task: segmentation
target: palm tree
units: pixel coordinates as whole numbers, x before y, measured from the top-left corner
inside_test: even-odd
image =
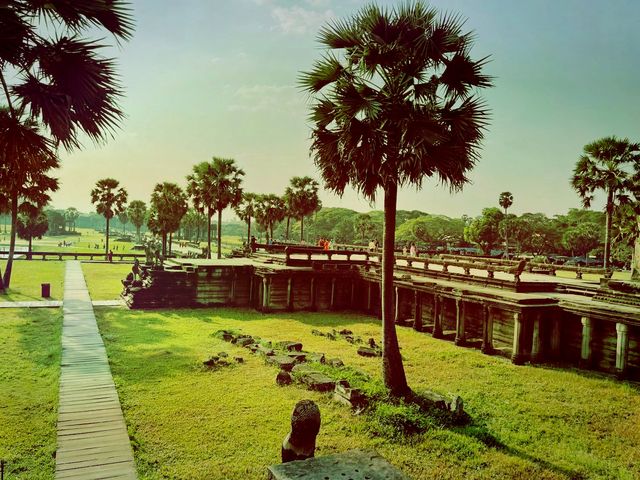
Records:
[[[606,216],[604,262],[604,268],[608,270],[611,248],[611,228],[614,208],[627,193],[632,175],[630,171],[631,167],[640,160],[640,144],[631,142],[627,139],[620,139],[612,136],[602,138],[586,145],[580,158],[576,163],[571,181],[573,187],[580,197],[585,208],[590,208],[596,190],[604,190],[606,194],[605,212]]]
[[[96,27],[105,29],[119,41],[129,39],[134,28],[129,3],[121,0],[84,0],[80,2],[39,2],[15,1],[4,2],[0,11],[0,29],[2,33],[2,47],[0,51],[0,82],[11,119],[22,124],[30,120],[37,120],[44,125],[56,145],[60,143],[68,150],[79,146],[79,135],[83,133],[96,142],[104,141],[113,134],[123,116],[116,103],[121,94],[114,61],[98,55],[103,42],[83,39],[81,34]],[[44,19],[47,29],[41,28]]]
[[[395,328],[392,301],[396,205],[398,188],[408,183],[420,187],[424,178],[436,176],[453,191],[460,190],[467,181],[466,173],[474,166],[488,116],[484,103],[474,94],[477,88],[491,86],[490,78],[480,73],[486,60],[473,61],[469,56],[473,35],[463,32],[461,18],[452,14],[438,17],[437,11],[419,1],[403,3],[392,9],[383,9],[375,5],[365,7],[349,20],[332,22],[321,29],[318,40],[330,50],[308,73],[301,74],[301,84],[315,99],[311,115],[314,125],[311,150],[327,187],[341,196],[349,184],[373,202],[378,188],[383,190],[385,216],[382,267],[383,379],[393,396],[402,396],[410,393],[401,359]]]
[[[52,142],[40,134],[37,124],[32,120],[21,122],[12,117],[8,109],[0,107],[0,176],[0,204],[7,205],[11,218],[9,252],[3,279],[4,288],[9,288],[11,278],[17,231],[18,214],[21,210],[22,205],[31,205],[37,208],[42,208],[50,200],[48,192],[58,190],[58,181],[48,175],[48,171],[59,166]]]
[[[304,228],[304,218],[309,215],[313,214],[321,208],[321,203],[318,196],[319,183],[310,177],[292,177],[290,180],[290,185],[287,189],[290,205],[289,207],[294,217],[300,221],[300,241],[303,242]]]
[[[236,214],[239,218],[247,223],[247,243],[250,243],[251,239],[251,219],[256,216],[257,200],[257,195],[253,193],[243,193],[242,198],[239,204],[234,209]]]
[[[156,234],[160,234],[162,238],[162,255],[166,256],[167,235],[177,230],[183,217],[186,213],[188,208],[187,197],[183,190],[175,183],[164,182],[156,185],[152,193],[148,224],[149,229]]]
[[[109,235],[110,221],[114,216],[118,215],[125,210],[128,195],[125,189],[119,186],[119,182],[111,178],[106,178],[98,181],[95,188],[91,192],[91,202],[96,205],[96,209],[97,213],[105,217],[106,221],[106,228],[105,255],[109,254]]]
[[[126,208],[125,210],[118,214],[118,219],[121,224],[123,228],[123,234],[126,234],[126,225],[129,221],[129,217],[128,216]]]
[[[370,215],[366,213],[362,213],[357,215],[354,226],[356,231],[360,236],[363,244],[365,243],[365,238],[373,233],[374,227],[372,220]]]
[[[505,226],[504,230],[505,238],[505,256],[507,259],[509,255],[508,234],[508,220],[507,213],[508,209],[513,203],[513,196],[511,192],[502,192],[499,197],[499,204],[504,210],[504,218]]]
[[[146,205],[143,201],[135,200],[131,201],[127,209],[128,218],[135,227],[137,236],[138,242],[140,242],[140,230],[145,221],[147,213],[147,209]]]
[[[193,173],[187,176],[188,183],[187,192],[192,198],[196,209],[201,212],[206,213],[209,221],[208,234],[208,258],[211,258],[211,234],[210,229],[212,216],[215,211],[218,215],[217,230],[217,258],[221,259],[221,219],[222,211],[229,206],[234,207],[239,203],[242,197],[241,183],[245,172],[236,166],[234,160],[213,157],[211,162],[203,162],[193,166]]]
[[[64,216],[67,223],[69,227],[69,231],[74,231],[75,233],[75,223],[78,218],[79,218],[79,214],[78,210],[74,207],[70,207],[65,210]]]
[[[283,220],[286,214],[286,206],[283,199],[274,194],[267,194],[257,196],[257,204],[255,216],[256,220],[261,227],[265,230],[267,238],[267,244],[270,238],[273,242],[273,228],[274,224]]]

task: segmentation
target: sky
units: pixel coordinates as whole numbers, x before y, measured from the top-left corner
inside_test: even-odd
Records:
[[[132,3],[137,28],[132,39],[104,53],[116,59],[125,94],[120,104],[127,116],[117,134],[103,146],[85,141],[82,150],[61,153],[60,190],[52,196],[55,209],[73,206],[84,212],[93,211],[89,193],[96,181],[106,177],[117,178],[133,199],[148,202],[155,183],[169,181],[183,185],[194,164],[216,157],[233,158],[245,172],[245,191],[282,194],[292,176],[310,175],[323,183],[309,155],[311,125],[308,120],[309,102],[296,83],[299,73],[310,69],[323,52],[316,40],[318,29],[329,20],[351,16],[368,2],[357,0],[187,0],[180,2],[164,0],[139,0]],[[407,186],[399,193],[398,208],[458,217],[479,215],[484,207],[496,206],[500,192],[511,191],[514,197],[511,213],[541,212],[551,216],[581,205],[568,180],[584,145],[610,134],[640,142],[640,3],[636,0],[529,0],[435,0],[429,3],[440,11],[458,13],[467,19],[465,26],[476,35],[472,58],[492,57],[484,72],[494,77],[494,86],[481,92],[493,116],[477,163],[463,192],[453,194],[435,181],[427,180],[420,191]],[[324,206],[350,208],[361,211],[382,208],[382,198],[373,206],[349,189],[342,198],[321,189],[320,196]],[[602,198],[597,198],[593,208],[602,208]],[[377,2],[391,7],[397,2]],[[234,219],[230,211],[223,218]]]

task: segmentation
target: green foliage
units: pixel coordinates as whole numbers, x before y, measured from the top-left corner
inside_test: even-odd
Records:
[[[476,244],[483,252],[486,255],[490,254],[491,250],[500,243],[500,237],[499,226],[504,217],[503,213],[497,208],[483,208],[482,216],[475,218],[464,230],[464,237],[466,241]]]
[[[48,219],[48,230],[50,235],[61,235],[65,233],[65,229],[66,223],[64,215],[61,211],[57,210],[47,209],[45,213]]]
[[[29,241],[29,245],[31,248],[31,242],[33,238],[41,238],[47,232],[49,225],[48,219],[46,214],[40,210],[30,210],[32,211],[22,213],[18,215],[17,230],[17,235],[22,239]]]
[[[147,209],[146,205],[143,201],[139,200],[132,200],[127,209],[128,220],[129,219],[136,229],[138,240],[140,242],[140,230],[142,226],[145,222],[147,213]]]
[[[576,254],[586,256],[589,251],[597,247],[601,242],[601,229],[599,225],[591,222],[586,222],[570,228],[565,231],[562,238],[562,242],[565,247]]]
[[[119,182],[115,179],[108,178],[97,181],[95,188],[91,192],[91,202],[96,205],[96,212],[108,220],[124,211],[126,207],[127,197],[127,193],[125,189],[119,186]]]
[[[419,242],[433,248],[449,245],[459,245],[464,239],[464,221],[460,219],[452,219],[445,216],[437,215],[428,215],[409,220],[399,226],[396,232],[396,238],[398,242]]]
[[[256,222],[265,230],[267,237],[273,240],[274,236],[274,224],[281,221],[285,218],[287,210],[283,199],[274,194],[268,194],[264,195],[258,195],[256,201]]]
[[[151,206],[148,219],[148,226],[151,232],[162,235],[163,243],[163,255],[166,255],[166,243],[167,235],[175,231],[179,228],[181,219],[186,213],[188,208],[186,195],[183,191],[177,184],[168,182],[155,185],[151,198]]]

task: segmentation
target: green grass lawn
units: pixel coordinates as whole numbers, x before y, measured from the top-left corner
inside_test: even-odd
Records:
[[[109,300],[118,299],[123,289],[121,280],[125,279],[128,273],[131,272],[132,264],[104,263],[89,263],[83,262],[82,267],[89,292],[92,300]]]
[[[49,260],[45,261],[39,260],[15,260],[13,266],[10,287],[5,294],[0,294],[0,302],[5,301],[59,300],[62,300],[63,296],[64,272],[65,266],[64,262]],[[51,286],[51,296],[48,300],[41,297],[41,283],[49,283]],[[0,260],[0,268],[3,274],[5,273],[6,260]]]
[[[452,345],[406,328],[398,328],[409,383],[418,392],[426,389],[462,395],[471,420],[470,425],[449,428],[435,427],[423,433],[403,438],[385,436],[370,415],[353,416],[348,409],[332,402],[328,395],[309,392],[297,386],[277,387],[274,380],[277,370],[264,364],[262,359],[211,336],[218,329],[229,328],[271,340],[302,340],[305,349],[340,358],[348,365],[379,378],[380,359],[358,357],[356,347],[342,340],[332,341],[311,334],[311,329],[348,328],[364,338],[380,336],[379,323],[372,318],[355,314],[303,313],[264,315],[250,310],[217,309],[143,312],[120,309],[97,309],[97,315],[132,438],[141,479],[180,478],[264,478],[266,466],[279,462],[280,444],[288,429],[291,410],[298,399],[311,398],[319,404],[322,414],[322,426],[317,442],[317,456],[358,448],[374,448],[415,479],[448,478],[494,479],[529,478],[640,478],[640,395],[637,388],[601,375],[572,370],[512,365],[509,361]],[[205,370],[200,362],[220,351],[244,356],[246,363],[211,371]]]
[[[616,280],[624,280],[629,281],[631,277],[631,271],[614,271],[612,278]],[[576,272],[571,271],[556,270],[556,276],[566,278],[576,279]],[[602,275],[595,274],[589,273],[583,273],[583,280],[600,282],[599,281],[601,277],[602,279]]]
[[[0,309],[0,456],[7,464],[5,474],[5,479],[53,479],[55,467],[56,427],[61,346],[60,342],[61,324],[61,309]]]

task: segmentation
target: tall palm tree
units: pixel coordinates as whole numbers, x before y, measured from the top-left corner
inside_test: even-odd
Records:
[[[505,226],[504,230],[505,238],[505,255],[508,259],[509,252],[508,235],[508,218],[507,213],[508,209],[513,203],[513,196],[511,192],[502,192],[499,197],[499,204],[504,210],[504,218]]]
[[[83,133],[96,142],[104,141],[113,134],[123,116],[116,102],[121,95],[113,60],[100,56],[102,42],[83,39],[82,34],[97,27],[111,33],[118,41],[129,39],[134,28],[129,3],[121,0],[84,0],[80,3],[59,0],[46,2],[10,0],[0,7],[0,29],[2,36],[0,51],[0,83],[11,117],[20,124],[34,118],[42,123],[56,145],[60,143],[68,149],[79,147],[79,135]],[[41,28],[44,19],[47,29]]]
[[[32,205],[38,208],[44,207],[50,198],[48,192],[58,190],[58,181],[48,175],[49,170],[57,168],[59,164],[52,142],[42,135],[35,121],[30,119],[23,122],[17,120],[12,116],[7,108],[0,107],[0,204],[7,205],[11,218],[11,225],[8,258],[3,278],[4,288],[9,288],[10,284],[14,258],[18,216],[22,205]]]
[[[193,173],[187,176],[188,185],[187,192],[192,198],[196,209],[201,212],[206,213],[209,221],[208,234],[208,258],[211,258],[211,237],[210,226],[213,213],[217,211],[217,259],[221,258],[221,219],[222,211],[229,206],[234,207],[239,203],[242,197],[241,183],[245,172],[237,167],[234,160],[213,157],[211,162],[203,162],[193,166]]]
[[[183,190],[175,183],[165,182],[155,186],[151,197],[148,226],[151,231],[156,234],[160,234],[162,238],[162,255],[166,257],[167,249],[167,236],[175,231],[179,228],[181,220],[188,210],[187,197]]]
[[[239,204],[234,209],[236,214],[239,218],[247,223],[247,243],[250,243],[251,239],[251,219],[255,218],[256,214],[257,204],[257,200],[258,196],[253,193],[245,192],[242,194],[242,198]]]
[[[257,204],[255,216],[256,220],[261,227],[265,230],[267,238],[267,244],[270,238],[273,242],[273,230],[274,224],[283,220],[286,214],[286,205],[283,199],[274,194],[268,194],[264,195],[258,195],[257,200]]]
[[[467,181],[466,173],[474,166],[488,115],[484,103],[475,95],[476,89],[491,86],[490,78],[481,73],[486,59],[474,61],[469,56],[473,35],[463,31],[460,16],[438,14],[436,10],[417,1],[404,3],[392,9],[384,9],[375,5],[366,6],[350,19],[330,23],[319,31],[319,41],[329,50],[310,72],[301,75],[301,84],[315,99],[311,115],[314,124],[311,149],[327,188],[341,195],[349,184],[372,202],[379,188],[383,191],[385,217],[382,268],[383,378],[392,395],[401,396],[410,394],[401,358],[394,324],[393,275],[397,189],[408,183],[420,188],[424,178],[436,176],[453,191],[460,190]]]
[[[145,202],[139,200],[135,200],[130,202],[127,208],[127,214],[129,219],[136,229],[136,231],[138,242],[140,242],[140,230],[145,221],[147,213],[147,208]]]
[[[295,218],[300,221],[300,241],[303,242],[304,228],[304,218],[309,215],[313,214],[321,208],[321,202],[318,196],[318,190],[319,186],[318,182],[310,177],[307,176],[303,177],[292,177],[290,180],[290,185],[287,189],[290,199],[290,210]]]
[[[620,139],[612,136],[602,138],[586,145],[581,156],[576,163],[571,181],[572,186],[577,192],[580,197],[585,208],[590,208],[596,190],[603,190],[606,194],[605,212],[606,216],[604,262],[604,269],[609,268],[611,247],[611,228],[614,208],[627,193],[629,188],[629,181],[632,177],[631,168],[640,161],[640,144],[631,142],[627,139]]]
[[[121,213],[125,210],[128,195],[125,189],[119,186],[119,182],[111,178],[98,180],[95,187],[91,192],[91,202],[96,205],[96,212],[106,218],[106,226],[105,255],[109,254],[109,239],[110,221],[113,217]]]
[[[74,207],[70,207],[65,210],[65,211],[64,215],[65,219],[69,226],[69,229],[75,232],[75,225],[76,221],[79,217],[79,211]]]

